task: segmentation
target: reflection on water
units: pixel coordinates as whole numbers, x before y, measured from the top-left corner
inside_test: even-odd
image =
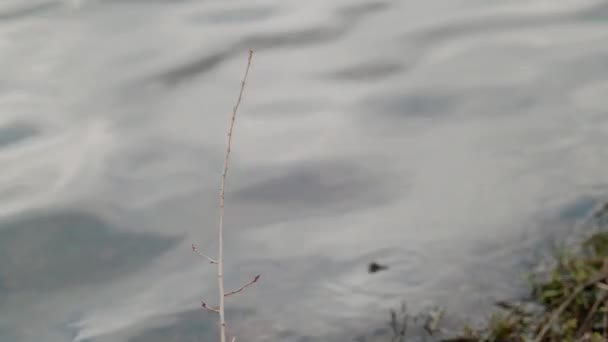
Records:
[[[455,312],[482,314],[484,304],[523,292],[520,274],[550,253],[552,242],[589,229],[583,222],[606,196],[608,125],[605,104],[608,87],[607,3],[597,0],[487,2],[478,0],[434,1],[267,1],[254,4],[242,1],[3,0],[0,4],[0,170],[0,340],[15,342],[216,340],[214,317],[198,310],[200,301],[216,298],[214,271],[190,253],[191,242],[212,255],[216,251],[217,192],[225,138],[226,114],[234,102],[249,47],[257,51],[237,125],[227,200],[227,286],[234,289],[257,273],[263,280],[229,303],[229,329],[249,340],[322,341],[383,338],[387,309],[407,300],[412,312],[440,304]],[[366,267],[373,260],[390,268],[370,275]]]
[[[137,234],[111,227],[100,218],[90,214],[74,212],[61,212],[47,215],[34,215],[3,225],[0,231],[0,283],[4,289],[2,295],[10,296],[19,292],[48,292],[73,286],[102,282],[130,273],[141,267],[163,252],[175,245],[176,239],[158,236]]]
[[[5,127],[0,127],[0,148],[7,147],[13,144],[19,143],[21,141],[35,136],[38,132],[34,125],[29,125],[25,123],[13,123],[12,125],[8,125]]]

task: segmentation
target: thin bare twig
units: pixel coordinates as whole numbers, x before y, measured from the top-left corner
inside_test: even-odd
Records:
[[[259,280],[260,276],[261,275],[256,275],[250,282],[244,285],[238,289],[227,293],[224,295],[225,297],[238,293],[242,291],[249,286],[253,285],[255,283]]]
[[[217,313],[219,313],[219,309],[214,307],[209,306],[204,302],[202,302],[202,307],[210,311]]]
[[[237,112],[241,102],[246,82],[250,68],[253,54],[253,50],[249,50],[248,61],[236,103],[233,109],[227,136],[227,146],[224,160],[219,197],[219,211],[218,234],[218,244],[217,271],[219,294],[220,337],[220,342],[226,342],[226,330],[225,309],[224,300],[225,296],[223,276],[223,230],[226,180],[227,176],[233,131]]]
[[[217,261],[213,259],[205,254],[204,254],[198,250],[197,246],[194,244],[192,244],[192,251],[202,257],[207,259],[208,260],[210,264],[217,264]]]

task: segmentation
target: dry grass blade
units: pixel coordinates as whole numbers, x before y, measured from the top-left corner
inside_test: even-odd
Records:
[[[391,317],[390,322],[389,324],[393,332],[394,336],[395,336],[399,335],[399,331],[397,321],[397,315],[395,311],[391,309],[390,312]]]
[[[605,268],[604,270],[590,279],[586,282],[578,286],[574,290],[562,303],[552,314],[548,321],[544,325],[539,333],[534,340],[534,342],[541,342],[551,327],[551,326],[559,317],[562,313],[582,291],[586,288],[604,280],[608,277],[608,272]]]
[[[603,290],[600,284],[605,285],[602,283],[597,283],[598,288],[602,289],[598,295],[592,307],[587,314],[577,333],[577,336],[581,336],[590,325],[593,317],[596,313],[601,304],[606,300],[607,294],[605,290]]]

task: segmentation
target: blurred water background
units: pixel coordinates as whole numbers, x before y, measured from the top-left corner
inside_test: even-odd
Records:
[[[217,198],[228,116],[237,94],[249,47],[256,51],[248,85],[236,128],[226,216],[227,287],[235,288],[259,272],[262,282],[228,301],[229,329],[244,341],[350,341],[363,333],[382,334],[387,310],[405,299],[413,312],[440,305],[460,314],[475,316],[482,304],[522,293],[523,275],[555,238],[579,224],[606,196],[608,158],[608,2],[597,0],[464,0],[394,1],[313,0],[305,1],[171,0],[1,0],[0,15],[0,342],[215,341],[215,317],[199,309],[200,300],[215,301],[214,269],[190,252],[192,242],[210,254],[216,253]],[[365,269],[372,259],[390,265],[390,270],[371,275]]]

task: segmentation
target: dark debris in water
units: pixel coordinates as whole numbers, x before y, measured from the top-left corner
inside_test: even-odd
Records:
[[[383,270],[387,270],[388,268],[388,266],[383,265],[379,264],[376,262],[371,262],[368,266],[368,272],[371,273],[375,273]]]

